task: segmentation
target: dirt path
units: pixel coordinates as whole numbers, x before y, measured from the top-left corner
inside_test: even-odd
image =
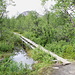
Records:
[[[52,73],[51,75],[75,75],[75,62],[73,63],[72,63],[68,65],[62,66],[57,66],[53,68],[55,68]]]

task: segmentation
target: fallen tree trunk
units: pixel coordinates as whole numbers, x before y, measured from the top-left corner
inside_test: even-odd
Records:
[[[34,49],[35,48],[23,39],[21,38],[22,41],[27,44],[30,48]]]
[[[36,48],[38,47],[43,51],[49,54],[55,58],[59,61],[63,62],[63,66],[64,65],[72,63],[63,58],[48,50],[41,46],[40,46],[34,42],[27,38],[26,38],[23,36],[17,33],[13,33],[19,35],[21,37],[22,41],[25,41],[31,45],[34,46],[34,47],[31,48],[34,49],[35,46]]]

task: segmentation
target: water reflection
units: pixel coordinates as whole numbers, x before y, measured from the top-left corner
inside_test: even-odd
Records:
[[[15,52],[15,55],[13,56],[11,56],[13,61],[15,61],[19,63],[22,63],[24,66],[25,64],[29,65],[29,69],[32,69],[32,63],[33,65],[35,61],[31,58],[28,56],[27,57],[27,53],[23,50],[22,49],[20,50],[15,50],[14,54]]]

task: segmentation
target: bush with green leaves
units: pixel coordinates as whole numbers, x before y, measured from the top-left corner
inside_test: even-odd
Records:
[[[0,41],[0,51],[7,52],[8,51],[12,51],[13,48],[14,50],[14,44],[9,44],[5,41]]]
[[[2,33],[3,35],[2,37],[1,35],[0,42],[0,51],[7,52],[8,51],[12,51],[14,48],[16,46],[21,43],[19,42],[21,41],[19,37],[13,34],[12,32],[7,31]],[[1,40],[1,38],[2,38],[2,39]]]
[[[45,48],[53,52],[62,57],[69,59],[75,59],[75,44],[73,44],[62,40],[58,42],[54,42],[50,44],[48,44],[44,47],[47,47]]]

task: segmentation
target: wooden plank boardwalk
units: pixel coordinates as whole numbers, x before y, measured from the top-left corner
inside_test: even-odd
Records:
[[[33,49],[38,47],[39,49],[49,54],[55,58],[58,60],[56,61],[61,61],[63,65],[69,64],[72,63],[63,58],[50,51],[39,45],[29,39],[25,37],[20,34],[14,32],[14,34],[20,36],[20,38],[23,42],[27,44]]]

